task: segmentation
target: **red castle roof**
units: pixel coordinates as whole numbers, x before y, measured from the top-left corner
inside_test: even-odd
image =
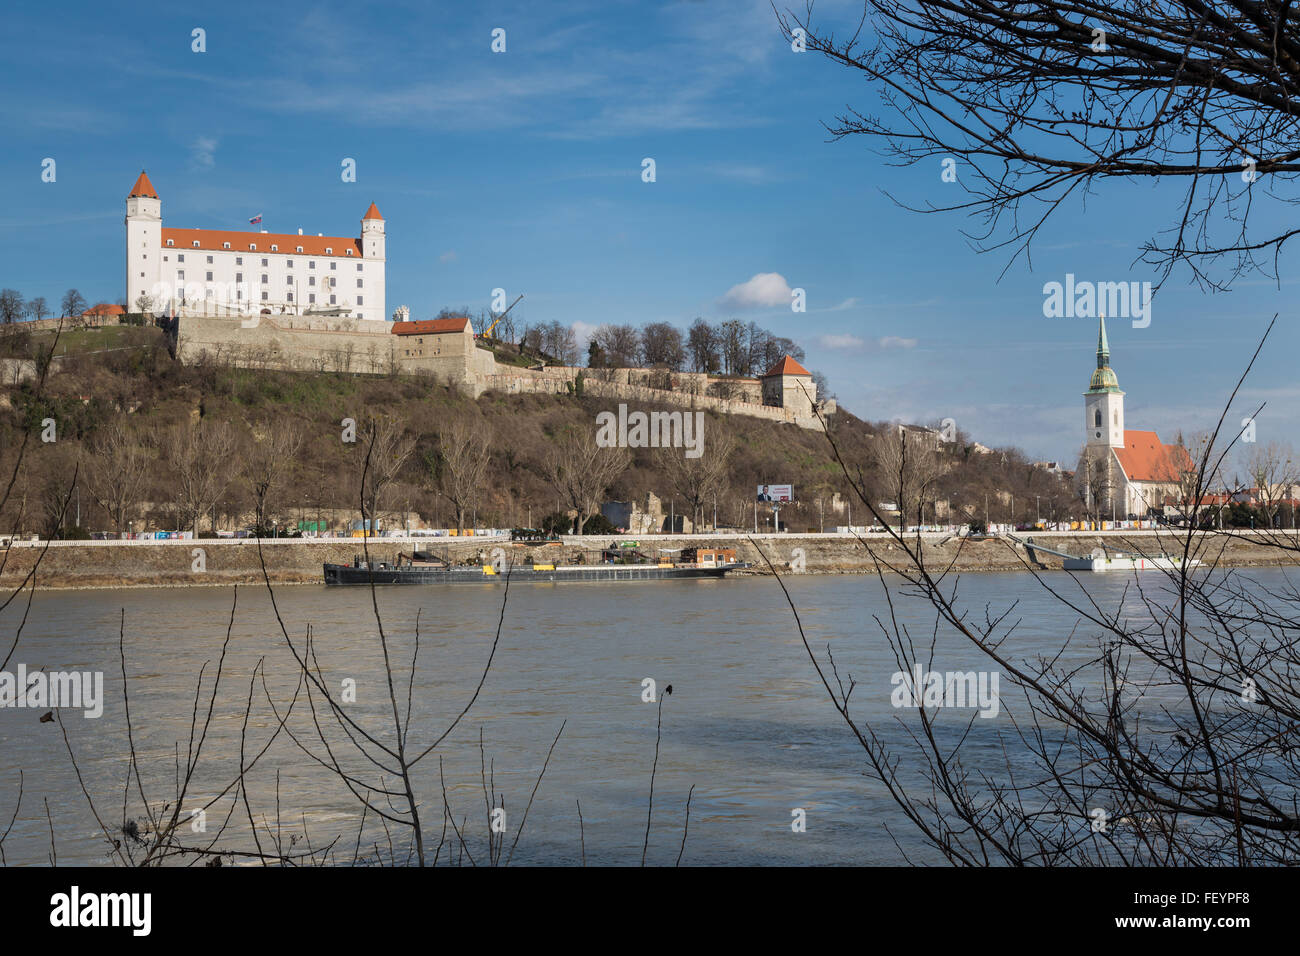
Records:
[[[142,197],[158,199],[159,198],[146,173],[142,171],[132,188],[127,198]]]
[[[462,332],[470,321],[467,317],[452,317],[443,319],[397,322],[393,322],[392,333],[397,335],[436,334]]]
[[[788,353],[770,369],[765,373],[764,378],[780,375],[796,375],[811,376],[811,373],[791,357]]]

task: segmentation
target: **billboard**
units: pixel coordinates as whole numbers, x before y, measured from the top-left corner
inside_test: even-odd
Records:
[[[758,485],[757,490],[757,501],[764,502],[793,502],[792,485]]]

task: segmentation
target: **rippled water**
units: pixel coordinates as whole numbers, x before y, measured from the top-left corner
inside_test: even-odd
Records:
[[[431,848],[444,829],[438,755],[456,820],[466,819],[470,852],[482,861],[488,813],[481,784],[479,738],[506,808],[508,851],[553,737],[565,725],[515,851],[516,863],[577,863],[611,864],[640,862],[659,706],[641,701],[643,678],[656,679],[664,705],[648,862],[671,865],[680,852],[688,791],[694,786],[684,864],[870,864],[903,862],[895,837],[913,860],[934,860],[869,769],[860,748],[831,706],[811,666],[780,588],[772,578],[743,580],[511,586],[499,648],[481,693],[459,728],[419,766],[416,785]],[[61,711],[84,780],[104,821],[121,822],[128,759],[117,636],[123,615],[131,714],[148,797],[161,804],[174,793],[177,752],[183,764],[200,670],[210,685],[232,608],[233,589],[38,592],[9,671],[22,661],[29,669],[105,671],[106,704],[102,719]],[[380,589],[378,602],[396,666],[402,704],[418,611],[421,646],[413,690],[412,750],[426,747],[470,700],[490,650],[503,595],[499,585]],[[58,723],[41,723],[33,710],[0,708],[0,832],[8,823],[23,770],[23,804],[4,850],[8,863],[48,863],[52,847],[60,862],[109,862],[106,846],[73,771]],[[803,576],[787,580],[815,650],[833,652],[842,677],[857,680],[853,709],[907,751],[889,698],[896,662],[872,616],[888,614],[879,583],[869,577]],[[292,698],[297,672],[264,587],[240,589],[214,718],[185,810],[204,805],[234,778],[251,675],[260,659],[276,707]],[[348,712],[393,746],[391,710],[369,590],[298,586],[276,590],[280,612],[299,647],[310,626],[329,686],[355,679],[358,699]],[[337,838],[339,861],[352,860],[361,810],[347,788],[282,735],[248,776],[255,819],[279,816],[284,833],[305,828],[314,848]],[[961,579],[961,601],[979,615],[1019,600],[1009,652],[1020,658],[1055,652],[1069,639],[1068,658],[1086,659],[1096,642],[1089,628],[1067,638],[1076,620],[1027,575],[985,574]],[[978,720],[962,754],[974,763],[1001,761],[1009,702],[995,720]],[[276,725],[259,680],[250,713],[247,750],[256,753]],[[935,670],[987,669],[987,663],[951,638],[940,637]],[[1104,608],[1116,605],[1131,578],[1095,576],[1087,586]],[[901,599],[900,616],[926,642],[934,616],[914,600]],[[242,803],[222,845],[252,848]],[[288,726],[319,755],[304,699]],[[3,654],[24,610],[17,601],[0,618]],[[208,809],[209,834],[233,808],[228,796]],[[372,815],[361,847],[388,846]],[[794,807],[807,811],[807,832],[790,830]],[[354,760],[348,765],[374,781],[373,768]],[[139,797],[130,792],[128,815],[139,814]]]

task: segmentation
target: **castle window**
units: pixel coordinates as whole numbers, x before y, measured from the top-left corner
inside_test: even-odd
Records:
[[[309,297],[309,303],[313,304],[316,302],[316,298],[315,294],[310,294]]]
[[[178,263],[183,263],[185,260],[184,254],[178,254],[178,255],[177,259]]]
[[[292,277],[286,277],[286,285],[292,286],[293,285],[293,281]]]
[[[174,246],[174,240],[169,239],[168,241],[167,239],[167,246],[171,247]]]
[[[261,261],[261,266],[265,268],[266,267],[268,266],[268,259],[266,258],[262,258]]]
[[[325,251],[327,255],[331,255],[333,254],[332,247],[326,247]]]
[[[363,304],[363,299],[362,295],[357,297],[357,302],[358,306],[362,306],[364,303]]]
[[[243,257],[236,257],[236,265],[238,266],[242,266],[243,262]]]
[[[258,246],[254,243],[249,243],[249,251],[256,251]],[[262,264],[265,265],[265,259]]]
[[[231,247],[229,242],[223,242],[223,249],[230,249]]]
[[[1100,409],[1095,410],[1095,426],[1099,428],[1102,424],[1102,417]]]
[[[336,270],[337,266],[337,262],[331,262],[330,265],[330,269],[332,270]]]
[[[314,260],[310,260],[308,264],[309,269],[313,269],[315,268],[315,264]]]
[[[243,273],[236,273],[235,281],[238,283],[242,283],[243,279]]]
[[[213,279],[213,273],[209,270],[206,274],[206,281],[211,282]]]
[[[293,260],[287,260],[287,267],[289,268],[293,268]]]
[[[363,263],[358,263],[357,266],[357,271],[359,272],[363,270]]]
[[[329,301],[331,305],[337,304],[336,303],[336,297],[337,296],[331,295]]]
[[[269,280],[267,274],[262,274],[261,279],[262,284],[267,284]]]
[[[177,273],[177,277],[178,281],[184,281],[185,275],[184,270],[179,270]]]
[[[292,292],[288,292],[287,295],[287,301],[292,302],[294,301],[294,297]]]
[[[310,275],[309,280],[309,285],[314,287],[315,283],[315,277]]]
[[[210,255],[206,257],[207,264],[212,264],[213,262],[213,256]]]
[[[272,244],[271,249],[272,253],[278,251],[278,244]]]
[[[1118,426],[1118,412],[1116,409],[1113,416],[1115,425]]]
[[[363,281],[360,277],[356,280],[357,284],[357,288],[362,288],[363,286]]]
[[[265,290],[261,293],[261,297],[262,301],[267,301],[268,299],[268,294]]]
[[[296,248],[296,252],[301,253],[304,251],[302,246],[297,246]]]
[[[195,248],[199,248],[200,244],[201,243],[197,240],[193,240],[195,241],[192,241],[192,247]]]
[[[236,292],[236,297],[237,301],[243,300],[242,299],[242,291],[237,289]]]
[[[348,256],[352,256],[353,254],[353,250],[351,249],[347,249],[346,251],[346,255]]]

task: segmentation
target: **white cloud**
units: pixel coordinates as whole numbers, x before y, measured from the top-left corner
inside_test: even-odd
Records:
[[[820,335],[817,342],[826,349],[843,351],[861,349],[865,344],[864,340],[850,334],[841,334],[837,335]]]
[[[215,167],[215,151],[219,142],[214,138],[210,137],[198,137],[191,145],[191,164],[195,169],[208,170]]]
[[[594,333],[598,326],[580,321],[576,321],[572,323],[572,328],[579,348],[584,348],[587,344]]]
[[[455,250],[449,250],[439,255],[439,261],[442,263],[448,263],[457,261],[458,256]]]
[[[914,338],[907,338],[895,336],[887,336],[879,339],[877,344],[882,349],[891,349],[895,348],[910,349],[916,346],[918,340]]]
[[[722,299],[723,304],[740,308],[749,308],[789,306],[792,300],[792,291],[787,281],[780,273],[758,273],[746,282],[733,286]]]

